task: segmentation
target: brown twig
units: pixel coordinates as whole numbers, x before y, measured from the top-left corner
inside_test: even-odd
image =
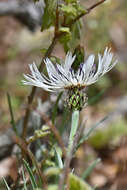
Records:
[[[93,9],[106,1],[107,0],[102,0],[94,4],[88,8],[87,9],[88,13],[87,14]]]
[[[102,0],[94,4],[88,8],[87,8],[85,13],[82,13],[79,15],[73,20],[68,24],[68,27],[72,26],[74,23],[82,17],[88,14],[95,8],[106,1],[107,0]]]
[[[64,157],[66,154],[65,146],[61,137],[58,130],[57,129],[51,121],[44,113],[40,112],[39,112],[43,119],[47,124],[48,125],[55,136],[62,150],[63,154]]]
[[[56,14],[55,27],[55,33],[54,31],[56,37],[57,35],[58,37],[59,29],[59,13],[58,6],[59,8],[58,0],[57,1]]]
[[[27,128],[30,112],[30,107],[33,101],[36,90],[36,87],[35,86],[33,87],[32,88],[31,94],[28,96],[28,104],[26,110],[25,117],[24,115],[23,129],[22,138],[24,138],[25,140],[27,133]],[[41,72],[43,68],[44,60],[46,57],[49,57],[56,43],[57,39],[57,38],[55,35],[54,37],[51,44],[48,49],[43,59],[42,59],[41,63],[39,67],[39,71]]]

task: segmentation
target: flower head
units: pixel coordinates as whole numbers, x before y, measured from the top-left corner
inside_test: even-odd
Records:
[[[42,73],[40,73],[35,63],[34,63],[29,66],[31,71],[31,75],[28,74],[23,76],[26,80],[21,81],[26,85],[30,85],[42,88],[47,91],[55,92],[58,91],[62,91],[65,89],[71,89],[78,88],[79,90],[85,88],[85,87],[94,83],[102,76],[113,68],[117,62],[117,60],[113,61],[113,55],[110,50],[110,49],[106,48],[103,55],[98,54],[98,65],[95,65],[95,57],[94,55],[90,55],[87,60],[83,63],[81,63],[77,71],[75,72],[72,67],[72,65],[75,59],[75,56],[72,56],[72,53],[67,53],[64,64],[55,64],[55,65],[49,60],[51,59],[46,58],[44,62],[45,62],[48,74],[49,77],[47,77]]]

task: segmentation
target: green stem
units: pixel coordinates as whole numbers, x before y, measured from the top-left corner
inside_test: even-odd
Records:
[[[69,187],[68,181],[69,171],[70,163],[73,156],[74,149],[78,139],[77,140],[78,135],[76,138],[76,133],[78,128],[79,118],[79,111],[74,111],[72,114],[72,121],[70,134],[69,138],[68,151],[65,159],[63,171],[62,175],[60,177],[58,188],[58,190],[63,189],[64,184],[66,184],[65,190],[66,189],[70,188]]]
[[[13,128],[14,132],[15,130],[16,136],[18,134],[17,131],[15,122],[14,117],[13,111],[12,108],[11,99],[9,93],[7,93],[7,97],[9,108],[11,119],[11,124]]]
[[[72,148],[75,136],[77,131],[79,119],[79,110],[78,112],[77,110],[73,112],[72,115],[72,121],[70,134],[69,141],[68,152],[69,150],[69,153]]]

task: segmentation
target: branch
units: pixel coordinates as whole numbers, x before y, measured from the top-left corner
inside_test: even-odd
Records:
[[[101,0],[100,2],[96,3],[88,8],[87,9],[88,13],[86,14],[90,13],[91,10],[98,6],[106,1],[107,0]]]
[[[36,90],[36,89],[35,85],[33,88],[32,86],[32,90],[31,93],[28,98],[28,104],[27,106],[25,115],[23,125],[23,131],[22,136],[25,140],[27,133],[27,126],[29,118],[30,112],[30,107],[33,101]],[[45,58],[50,56],[51,53],[56,43],[57,39],[57,38],[55,35],[54,37],[51,44],[48,49],[43,59],[42,59],[41,63],[39,67],[39,71],[42,72],[44,61]]]
[[[107,0],[102,0],[99,2],[94,4],[88,8],[87,8],[85,13],[82,13],[79,15],[73,20],[68,24],[68,26],[72,26],[74,23],[82,17],[88,14],[95,8],[106,1]]]

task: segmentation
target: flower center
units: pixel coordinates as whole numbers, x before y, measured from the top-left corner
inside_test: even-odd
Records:
[[[79,91],[85,88],[87,86],[83,84],[79,84],[75,85],[65,86],[65,89],[72,90],[76,91],[74,90],[76,89],[80,90]]]

